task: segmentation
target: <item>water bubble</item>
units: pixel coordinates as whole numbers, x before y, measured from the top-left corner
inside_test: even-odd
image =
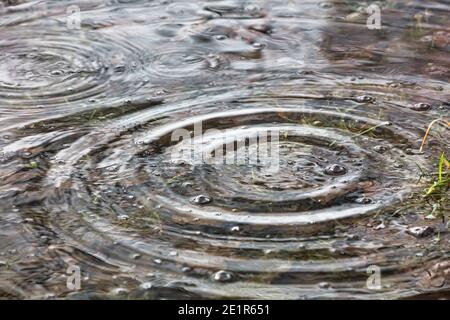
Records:
[[[332,4],[325,2],[321,2],[320,4],[319,2],[319,7],[325,9],[327,9],[332,8]]]
[[[232,273],[222,270],[219,271],[213,274],[213,280],[214,280],[218,282],[226,282],[231,281],[233,277]]]
[[[421,103],[418,103],[411,107],[412,110],[417,111],[426,111],[430,110],[432,106],[430,104],[426,103],[419,102]]]
[[[329,175],[335,175],[333,176],[341,175],[345,174],[347,171],[348,170],[344,167],[338,164],[332,164],[325,169],[325,173]]]
[[[411,227],[406,230],[407,233],[414,236],[418,238],[425,237],[432,235],[435,232],[433,228],[428,226],[423,226],[425,227]]]
[[[260,49],[264,47],[264,45],[262,43],[256,42],[252,44],[253,47],[257,49]]]
[[[231,228],[231,231],[234,232],[239,232],[240,231],[240,227],[239,226],[235,226]]]
[[[61,76],[65,73],[61,70],[52,70],[50,73],[51,76],[57,76],[55,77],[60,76]]]
[[[387,151],[389,148],[385,146],[381,145],[376,145],[378,146],[374,146],[373,149],[375,151],[379,153],[383,153]]]
[[[380,223],[379,225],[375,226],[375,228],[373,229],[378,230],[385,229],[386,227],[384,223]]]
[[[191,200],[191,202],[198,205],[202,205],[209,204],[211,201],[212,203],[212,198],[208,196],[204,195],[200,195],[193,197]]]
[[[323,289],[327,289],[331,288],[331,284],[327,282],[321,282],[318,284],[319,288]]]
[[[356,101],[360,103],[372,103],[376,101],[375,97],[368,95],[362,95],[357,97],[356,96],[355,101]]]
[[[192,271],[192,268],[188,266],[184,266],[184,268],[183,266],[181,270],[184,274],[185,273]]]
[[[126,295],[129,291],[127,289],[123,288],[116,288],[111,291],[111,293],[114,295]]]
[[[363,204],[369,204],[373,202],[374,201],[370,198],[366,197],[360,197],[355,200],[356,203]]]
[[[135,253],[133,254],[131,254],[130,257],[131,259],[135,260],[140,258],[141,256],[141,254]]]
[[[153,285],[151,282],[145,282],[141,284],[140,287],[140,288],[144,290],[148,290],[152,289]]]

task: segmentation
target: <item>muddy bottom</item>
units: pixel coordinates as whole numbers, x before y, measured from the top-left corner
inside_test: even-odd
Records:
[[[442,153],[449,158],[450,56],[450,5],[445,1],[379,1],[367,11],[369,3],[354,1],[50,1],[17,1],[0,1],[0,299],[60,299],[181,299],[241,298],[260,299],[446,299],[450,293],[450,255],[448,183],[429,191],[433,181],[448,181],[448,163],[441,161],[441,175],[437,174]],[[370,22],[377,7],[381,13],[380,28]]]

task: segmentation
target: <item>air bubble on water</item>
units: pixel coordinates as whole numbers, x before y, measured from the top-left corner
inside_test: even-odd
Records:
[[[334,175],[334,176],[338,175],[342,175],[346,173],[347,171],[348,170],[344,167],[338,164],[332,164],[325,169],[325,173],[329,175]]]
[[[412,110],[417,111],[427,111],[431,109],[433,107],[430,104],[426,103],[420,102],[411,107]]]
[[[368,95],[363,95],[356,97],[355,100],[360,103],[372,103],[376,101],[375,97]]]
[[[253,47],[257,49],[260,49],[264,47],[264,45],[262,43],[256,42],[252,44]]]
[[[62,76],[64,73],[64,71],[60,70],[52,70],[50,73],[51,76]]]
[[[332,4],[325,2],[321,2],[320,4],[319,2],[319,7],[325,9],[327,9],[332,8]]]
[[[231,228],[231,231],[234,232],[239,232],[240,231],[240,227],[239,226],[235,226]]]
[[[130,257],[131,259],[135,260],[140,258],[141,256],[141,254],[135,253],[133,254],[131,254]]]
[[[175,251],[171,251],[170,253],[169,251],[169,256],[173,257],[178,255],[179,254]]]
[[[184,266],[184,268],[183,266],[181,270],[184,274],[185,273],[192,271],[192,268],[188,266]]]
[[[323,289],[327,289],[331,288],[331,287],[330,283],[326,282],[321,282],[318,284],[319,288]]]
[[[366,197],[360,197],[355,200],[356,203],[363,204],[369,204],[373,202],[374,201],[370,198]]]
[[[152,289],[153,285],[151,282],[145,282],[141,284],[140,287],[140,288],[144,290],[148,290]]]
[[[387,151],[388,149],[388,147],[381,145],[376,145],[378,146],[374,146],[373,149],[375,151],[379,153],[383,153]]]
[[[232,280],[233,276],[233,274],[229,272],[224,270],[221,270],[213,274],[212,279],[218,282],[227,282]]]
[[[111,293],[114,295],[124,295],[128,293],[129,291],[127,289],[123,288],[116,288],[111,291]]]
[[[212,200],[212,198],[206,195],[199,195],[192,198],[191,197],[191,201],[193,204],[202,205],[209,204]]]
[[[375,226],[375,228],[373,229],[378,230],[385,229],[386,227],[384,223],[380,223],[379,225]]]

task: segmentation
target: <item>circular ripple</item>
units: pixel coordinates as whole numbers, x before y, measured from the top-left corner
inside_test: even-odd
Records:
[[[96,99],[108,97],[112,92],[125,95],[130,93],[130,88],[136,89],[139,85],[138,80],[133,87],[127,81],[133,82],[133,74],[138,72],[142,66],[142,61],[138,48],[117,37],[113,39],[96,32],[60,30],[41,32],[37,38],[35,30],[21,30],[19,39],[12,28],[2,32],[3,36],[0,42],[2,49],[0,57],[2,78],[0,80],[0,102],[5,105],[10,105],[14,107],[33,106],[45,107],[49,105],[94,101]]]
[[[117,268],[144,283],[151,281],[156,296],[169,289],[172,298],[181,287],[194,296],[241,297],[335,297],[377,295],[365,287],[368,266],[375,265],[391,272],[382,281],[388,284],[378,294],[396,297],[414,295],[414,282],[404,271],[420,268],[415,258],[422,250],[411,244],[410,238],[401,236],[394,243],[372,236],[361,240],[360,223],[378,213],[392,212],[417,186],[418,166],[426,168],[427,162],[423,155],[412,151],[420,146],[420,138],[428,122],[427,115],[413,123],[409,119],[418,112],[406,106],[378,102],[381,98],[359,99],[362,93],[341,91],[340,98],[324,98],[327,89],[312,96],[297,92],[298,85],[271,88],[266,82],[262,87],[210,89],[199,95],[179,95],[157,105],[147,104],[146,96],[134,99],[144,101],[140,108],[80,132],[76,130],[20,139],[4,148],[7,152],[22,154],[25,162],[38,161],[33,183],[24,186],[21,172],[6,176],[6,185],[12,181],[27,192],[16,192],[11,202],[19,209],[33,203],[33,216],[45,217],[43,224],[60,238],[108,265],[108,269]],[[61,145],[45,156],[40,154],[45,145]],[[187,134],[192,140],[180,139],[179,133]],[[2,200],[9,201],[8,194],[2,192]],[[427,262],[437,257],[427,256]]]
[[[214,76],[214,72],[225,67],[227,63],[226,59],[218,54],[204,49],[197,49],[193,48],[189,51],[182,51],[178,49],[168,50],[165,51],[149,58],[150,61],[147,67],[147,69],[151,76],[158,78],[156,79],[173,80],[180,80],[188,77],[194,81],[205,81],[204,78],[211,78]],[[198,79],[199,75],[203,79]]]
[[[47,195],[43,197],[44,207],[52,222],[52,229],[65,238],[72,239],[97,256],[114,265],[132,264],[133,273],[145,283],[148,270],[155,270],[157,280],[151,280],[155,288],[177,288],[181,278],[192,293],[222,296],[258,297],[258,293],[275,297],[334,296],[329,283],[344,296],[349,282],[358,288],[365,283],[367,266],[374,264],[394,270],[391,282],[402,285],[397,275],[405,268],[413,268],[415,262],[407,258],[415,253],[412,247],[386,246],[380,241],[361,241],[346,233],[334,233],[335,224],[343,226],[372,213],[388,211],[414,189],[416,164],[424,165],[422,156],[408,151],[417,141],[415,132],[358,110],[336,111],[333,106],[324,107],[320,100],[305,100],[299,108],[299,98],[283,98],[283,103],[274,108],[265,97],[248,96],[248,91],[236,91],[230,96],[217,94],[205,112],[202,98],[177,103],[153,107],[120,118],[71,142],[69,147],[56,153],[42,183]],[[269,132],[278,132],[277,163],[260,150],[274,141],[251,139]],[[223,159],[244,159],[243,163],[229,162],[204,162],[221,149],[225,150]],[[172,137],[173,132],[184,129],[191,134],[193,143]],[[409,290],[391,292],[388,288],[382,293],[398,296],[413,294]],[[237,291],[222,288],[221,281],[232,282]],[[379,114],[383,106],[374,106],[371,115]],[[258,155],[256,163],[248,163],[256,149]],[[200,123],[202,136],[195,136],[196,125]],[[336,100],[337,105],[349,107],[352,103]],[[287,291],[287,284],[297,284],[295,291]],[[183,118],[187,102],[191,113]],[[202,145],[200,162],[197,145]],[[233,148],[227,149],[231,142],[236,142]]]

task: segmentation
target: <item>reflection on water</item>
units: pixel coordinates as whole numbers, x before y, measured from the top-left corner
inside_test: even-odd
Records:
[[[0,298],[95,297],[164,298],[398,298],[432,294],[440,298],[449,293],[449,236],[441,219],[424,219],[431,212],[430,205],[419,206],[411,194],[424,188],[417,182],[422,170],[434,171],[435,159],[448,147],[449,129],[437,124],[423,152],[417,152],[426,129],[431,120],[448,116],[450,90],[450,5],[444,1],[378,1],[382,9],[381,30],[367,29],[366,2],[352,1],[80,1],[17,1],[0,1],[0,200]],[[280,131],[278,172],[274,172],[262,164],[242,165],[199,164],[170,158],[173,150],[183,146],[170,140],[173,130],[192,128],[200,120],[204,129],[221,129],[203,137],[203,144],[213,152],[226,129],[247,137],[269,128]],[[69,265],[81,269],[81,290],[72,290],[66,286]],[[366,286],[368,266],[381,268],[381,288]],[[431,225],[434,235],[415,238],[406,228]]]

